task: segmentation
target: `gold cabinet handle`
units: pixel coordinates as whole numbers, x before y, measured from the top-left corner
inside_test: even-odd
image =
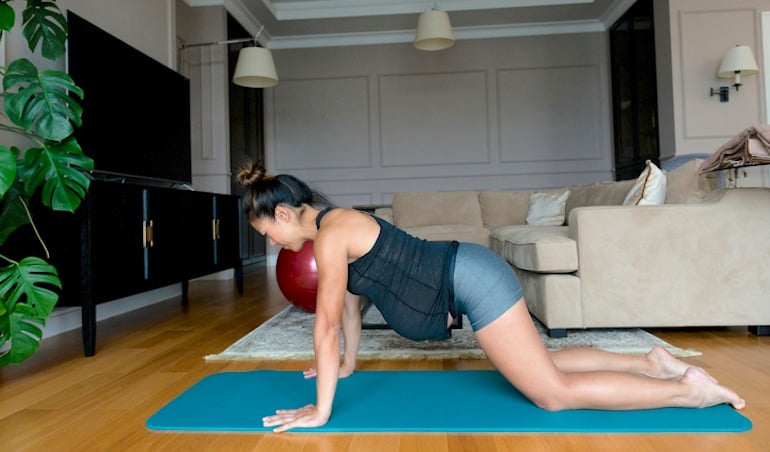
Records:
[[[218,219],[212,219],[212,240],[216,240],[220,239],[220,220]]]
[[[143,242],[143,248],[152,247],[154,246],[153,235],[153,220],[144,220],[142,228]]]

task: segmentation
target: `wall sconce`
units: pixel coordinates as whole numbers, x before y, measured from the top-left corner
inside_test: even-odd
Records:
[[[245,38],[222,41],[188,44],[184,43],[179,46],[180,54],[182,50],[191,47],[195,47],[217,45],[226,45],[235,43],[252,42],[254,45],[250,47],[245,47],[240,50],[233,78],[233,83],[237,85],[249,88],[265,88],[275,86],[279,81],[272,56],[271,51],[265,48],[256,46],[257,39],[265,27],[263,25],[253,38]]]
[[[738,45],[729,49],[721,63],[718,73],[719,78],[734,78],[734,83],[732,86],[738,91],[741,84],[741,75],[746,76],[758,74],[758,67],[750,46]],[[719,95],[720,102],[729,102],[729,86],[722,86],[716,89],[711,87],[710,96]]]
[[[443,50],[453,46],[455,41],[452,28],[448,14],[444,11],[439,11],[435,2],[433,8],[433,10],[423,12],[419,15],[414,45],[418,50],[433,51]]]

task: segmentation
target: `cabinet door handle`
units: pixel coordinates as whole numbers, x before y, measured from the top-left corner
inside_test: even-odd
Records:
[[[143,248],[152,247],[154,246],[153,235],[153,220],[144,220],[142,228],[143,240]]]
[[[212,219],[212,240],[216,240],[220,239],[220,220],[218,219]]]

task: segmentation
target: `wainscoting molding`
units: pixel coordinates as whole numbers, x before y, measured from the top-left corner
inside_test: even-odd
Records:
[[[274,50],[273,54],[282,78],[277,86],[265,91],[266,160],[269,171],[293,173],[330,197],[339,206],[390,202],[393,192],[429,190],[519,190],[546,189],[613,179],[607,48],[606,33],[581,33],[577,34],[459,41],[450,49],[440,52],[417,52],[411,44],[380,45],[310,49]]]
[[[700,11],[680,11],[679,36],[681,49],[679,66],[683,69],[680,77],[683,107],[683,140],[711,141],[716,145],[710,152],[744,128],[754,123],[762,115],[759,91],[761,76],[744,77],[739,93],[731,89],[730,101],[724,104],[708,93],[710,88],[731,84],[732,80],[717,78],[717,71],[725,54],[730,47],[739,44],[749,45],[759,59],[761,38],[758,29],[754,24],[755,10],[747,8],[732,8],[724,10]],[[730,29],[729,38],[713,30]]]
[[[369,79],[365,76],[350,77],[313,78],[282,80],[273,90],[272,104],[275,119],[273,130],[275,141],[275,165],[285,170],[337,168],[366,168],[371,166],[370,151]]]
[[[535,68],[507,69],[498,71],[498,125],[501,162],[526,162],[580,160],[596,160],[602,158],[601,90],[599,69],[597,65],[561,66]]]
[[[490,164],[487,75],[485,71],[466,72],[417,74],[383,75],[379,77],[380,146],[382,167],[471,164]]]

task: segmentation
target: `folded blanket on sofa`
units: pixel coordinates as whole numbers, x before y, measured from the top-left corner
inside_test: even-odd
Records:
[[[700,168],[700,173],[724,169],[755,165],[770,164],[770,125],[755,125],[744,130],[731,139],[705,160]]]

